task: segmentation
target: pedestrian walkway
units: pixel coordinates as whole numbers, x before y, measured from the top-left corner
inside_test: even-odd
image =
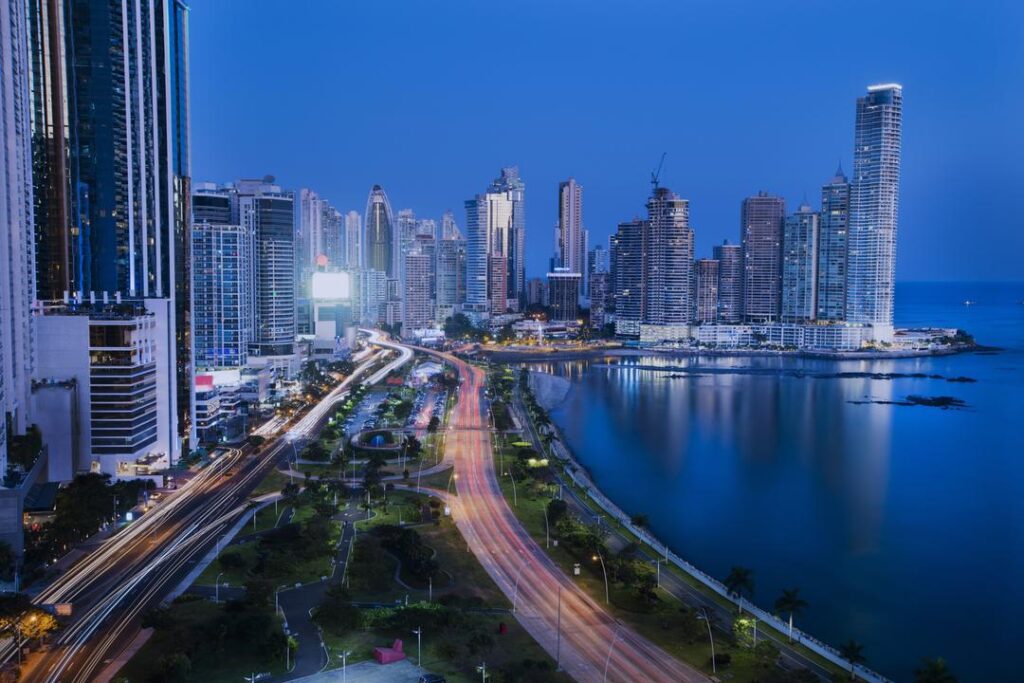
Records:
[[[383,666],[375,661],[366,661],[347,666],[344,675],[341,668],[321,672],[299,679],[292,679],[299,683],[353,683],[416,683],[421,675],[428,672],[408,660],[404,660]]]
[[[322,670],[327,664],[327,657],[318,625],[313,621],[312,612],[321,602],[329,586],[343,580],[355,531],[354,522],[362,518],[361,512],[349,502],[333,518],[343,524],[342,534],[337,547],[332,574],[327,579],[279,591],[278,602],[289,633],[297,640],[294,667],[284,680],[298,680]]]

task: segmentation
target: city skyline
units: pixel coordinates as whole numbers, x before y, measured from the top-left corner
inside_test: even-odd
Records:
[[[214,67],[205,75],[196,75],[193,121],[196,177],[217,179],[273,173],[289,187],[314,187],[342,210],[361,209],[369,185],[382,183],[395,206],[436,218],[447,208],[458,214],[466,193],[501,166],[516,165],[532,187],[529,230],[547,233],[557,220],[556,184],[572,175],[587,188],[587,224],[592,244],[604,242],[619,221],[643,215],[648,177],[663,151],[668,153],[662,182],[690,200],[697,254],[706,254],[726,236],[732,241],[738,200],[762,190],[785,198],[789,207],[816,196],[839,162],[851,173],[854,114],[848,98],[869,83],[903,82],[908,100],[901,194],[901,243],[897,265],[898,279],[1009,279],[1020,271],[1009,255],[1024,248],[1024,236],[1001,226],[1013,222],[1011,150],[1024,148],[1020,132],[1010,124],[1020,100],[996,105],[1012,80],[1006,64],[990,64],[991,50],[1014,51],[1002,20],[990,8],[955,10],[943,5],[934,18],[939,37],[960,31],[986,35],[988,52],[951,63],[940,40],[904,43],[905,29],[919,18],[907,8],[887,8],[888,22],[857,51],[872,54],[853,60],[855,36],[863,38],[870,7],[856,14],[811,6],[792,15],[773,38],[754,32],[770,11],[757,7],[744,12],[688,7],[685,20],[697,29],[676,55],[655,41],[619,42],[608,56],[595,49],[613,35],[610,17],[596,8],[573,13],[595,35],[592,42],[574,34],[561,46],[512,41],[510,49],[528,65],[527,87],[514,86],[510,114],[546,125],[511,129],[478,145],[483,130],[497,119],[496,103],[479,95],[477,68],[457,61],[452,49],[438,44],[421,56],[415,75],[428,79],[407,90],[395,56],[374,68],[373,83],[386,83],[401,103],[416,97],[416,118],[385,107],[379,122],[350,107],[342,110],[356,134],[339,140],[323,117],[312,111],[297,128],[279,106],[247,116],[242,129],[277,121],[281,134],[257,150],[233,142],[236,132],[217,130],[215,112],[249,97],[243,58],[267,47],[242,30],[224,36],[225,21],[257,27],[296,19],[267,12],[239,13],[229,3],[195,3],[193,57]],[[270,70],[290,73],[279,86],[283,102],[294,87],[314,79],[332,84],[326,101],[360,91],[369,73],[335,68],[348,51],[358,51],[367,38],[356,34],[323,55],[314,39],[297,46],[285,39]],[[485,8],[470,12],[457,2],[422,14],[417,10],[394,17],[384,41],[399,40],[459,17],[470,28],[491,15]],[[743,62],[703,36],[733,23],[767,61]],[[819,64],[806,64],[792,37],[823,23],[838,32]],[[570,102],[545,96],[556,76],[542,74],[542,64],[571,61],[570,46],[588,59],[572,71]],[[314,32],[336,25],[374,25],[381,8],[325,8]],[[625,105],[658,78],[669,78],[679,92],[665,97],[664,110],[633,112]],[[540,37],[552,29],[537,25],[537,7],[528,3],[498,31],[518,30]],[[527,271],[532,277],[546,273],[552,249],[548,238],[527,245]],[[640,12],[614,17],[626,36],[634,36],[642,19]],[[1006,242],[1006,252],[992,255],[977,234]],[[790,106],[800,90],[816,93],[807,107]],[[297,62],[327,65],[292,79]],[[656,5],[669,25],[683,10]],[[465,51],[486,49],[471,29]],[[957,181],[962,168],[979,169],[967,182]],[[550,21],[567,21],[568,9],[557,8]],[[970,112],[950,103],[970,97]],[[935,63],[954,70],[940,75]],[[236,80],[224,90],[224,74]],[[694,99],[705,90],[715,97]]]

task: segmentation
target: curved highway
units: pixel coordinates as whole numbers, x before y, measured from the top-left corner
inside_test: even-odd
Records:
[[[436,356],[455,367],[462,378],[458,402],[452,414],[447,447],[459,476],[456,480],[457,495],[451,502],[456,524],[478,560],[510,600],[515,600],[515,617],[576,681],[656,681],[670,683],[708,681],[704,674],[683,663],[627,627],[614,620],[606,610],[581,590],[545,553],[520,524],[503,497],[496,478],[489,423],[481,397],[485,380],[484,371],[451,355],[416,346],[417,350]]]
[[[228,529],[251,507],[250,493],[299,440],[317,434],[338,401],[346,397],[349,386],[382,360],[382,352],[361,354],[356,370],[295,422],[281,438],[277,438],[288,421],[275,417],[253,432],[268,437],[268,443],[256,457],[246,457],[241,449],[226,449],[220,457],[140,519],[126,527],[69,568],[32,600],[37,604],[73,602],[74,615],[56,635],[50,650],[30,657],[23,668],[23,681],[89,681],[136,637],[142,613],[161,602]],[[374,372],[365,380],[373,384],[408,361],[413,355],[385,342],[379,345],[399,354]],[[7,661],[15,654],[10,644],[0,652],[0,661]]]

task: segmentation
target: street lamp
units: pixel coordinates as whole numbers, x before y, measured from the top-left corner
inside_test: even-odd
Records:
[[[215,603],[219,603],[219,591],[220,579],[223,575],[223,571],[216,576],[215,582]]]
[[[477,671],[481,673],[481,679],[482,683],[485,683],[488,677],[486,669],[486,662],[482,662],[480,666],[477,667]]]
[[[417,667],[421,667],[421,647],[422,627],[419,627],[411,632],[417,635]]]
[[[514,506],[517,507],[517,498],[516,485],[513,474],[510,470],[508,473],[513,485],[514,501]]]
[[[458,474],[453,470],[450,476],[447,488],[447,493],[450,495],[452,483],[458,479]]]
[[[656,564],[657,580],[657,587],[661,589],[660,578],[660,564],[666,560],[656,559],[650,561]]]
[[[713,674],[717,674],[713,636],[711,626],[710,618],[705,607],[701,606],[699,609],[701,614],[698,619],[704,620],[707,626],[711,648],[711,655]]]
[[[606,600],[606,604],[610,604],[609,590],[609,586],[605,563],[604,564],[603,556],[599,551],[596,554],[592,556],[592,561],[596,561],[600,560],[604,578],[605,586]]]
[[[346,683],[347,679],[347,674],[346,670],[347,664],[347,657],[351,655],[351,651],[343,651],[338,655],[342,660],[342,671],[343,677],[342,679],[343,683]]]

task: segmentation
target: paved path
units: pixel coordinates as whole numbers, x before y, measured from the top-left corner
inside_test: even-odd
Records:
[[[362,518],[362,512],[350,502],[333,518],[343,523],[342,534],[337,547],[332,575],[325,581],[318,581],[295,588],[281,590],[278,595],[279,605],[290,634],[296,638],[298,644],[293,669],[283,680],[293,680],[308,676],[320,671],[327,665],[327,657],[319,628],[312,618],[312,612],[320,603],[329,586],[343,580],[355,531],[354,522]]]
[[[366,661],[348,666],[344,676],[340,668],[321,672],[299,679],[292,679],[302,683],[340,683],[344,681],[348,683],[416,683],[421,675],[427,672],[408,660],[404,660],[388,665],[381,665],[374,661]]]

